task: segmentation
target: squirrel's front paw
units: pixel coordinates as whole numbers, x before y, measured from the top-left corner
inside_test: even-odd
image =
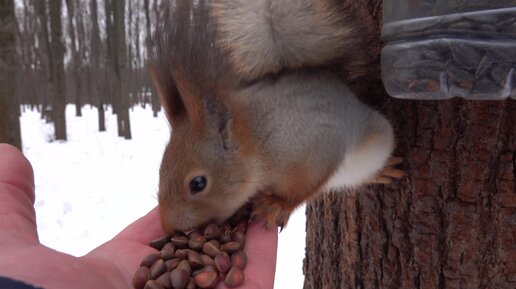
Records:
[[[253,207],[251,215],[251,219],[261,219],[265,221],[264,228],[269,229],[272,225],[276,225],[283,229],[287,223],[290,216],[294,208],[288,203],[280,198],[276,197],[276,196],[263,193],[260,193],[252,199],[252,203]]]
[[[402,161],[404,160],[400,157],[390,157],[382,170],[372,179],[370,183],[377,184],[388,184],[392,183],[394,179],[399,179],[403,178],[406,174],[401,170],[394,167],[404,162]]]

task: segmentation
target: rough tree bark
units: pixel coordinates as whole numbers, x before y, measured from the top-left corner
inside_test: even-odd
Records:
[[[435,101],[396,100],[386,95],[380,82],[376,80],[374,97],[382,102],[381,109],[394,124],[398,144],[396,154],[405,158],[403,168],[408,175],[405,179],[388,186],[375,186],[345,193],[325,194],[307,206],[307,249],[304,263],[305,289],[344,288],[437,288],[441,289],[462,288],[516,288],[516,101],[469,101],[458,99]],[[368,20],[376,23],[376,33],[379,38],[380,7],[381,1],[370,0]]]
[[[9,143],[21,149],[20,122],[19,124],[20,108],[19,101],[15,94],[15,58],[16,54],[15,49],[15,41],[16,25],[14,13],[14,0],[0,0],[0,143]]]

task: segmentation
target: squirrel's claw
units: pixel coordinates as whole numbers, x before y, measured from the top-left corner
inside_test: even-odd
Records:
[[[253,212],[253,214],[252,212],[249,218],[249,223],[250,223],[256,220],[257,219],[257,215]]]
[[[266,221],[263,226],[264,231],[265,230],[269,230],[270,228],[270,223]]]
[[[391,157],[387,160],[386,164],[382,170],[372,179],[370,183],[377,184],[388,184],[392,183],[394,179],[400,179],[404,177],[405,176],[405,172],[399,169],[395,168],[395,166],[400,164],[403,162],[403,158],[399,157]]]
[[[251,214],[251,219],[263,219],[265,223],[263,227],[267,230],[271,228],[271,226],[275,225],[279,227],[282,231],[287,223],[293,208],[281,199],[273,195],[259,194],[252,200],[253,204],[253,210]]]
[[[392,156],[387,160],[386,165],[387,166],[395,166],[402,163],[403,162],[403,158],[399,157],[394,157]]]

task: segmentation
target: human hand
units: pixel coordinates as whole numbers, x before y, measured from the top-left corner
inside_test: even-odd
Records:
[[[82,257],[76,257],[58,252],[43,245],[38,241],[34,203],[34,178],[30,163],[17,149],[9,145],[0,144],[0,275],[5,276],[48,289],[71,288],[127,289],[132,287],[132,276],[145,256],[155,252],[147,243],[163,235],[156,208],[126,228],[111,240]],[[245,251],[248,256],[248,263],[245,269],[246,280],[240,289],[264,289],[273,288],[277,245],[277,229],[263,230],[261,224],[253,223],[248,227]],[[221,283],[218,288],[226,288]]]

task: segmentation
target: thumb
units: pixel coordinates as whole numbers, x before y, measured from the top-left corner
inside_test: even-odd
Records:
[[[18,244],[23,243],[34,244],[38,242],[36,227],[36,221],[34,207],[34,179],[32,167],[29,162],[18,149],[10,145],[4,144],[0,144],[0,233],[0,245]]]

